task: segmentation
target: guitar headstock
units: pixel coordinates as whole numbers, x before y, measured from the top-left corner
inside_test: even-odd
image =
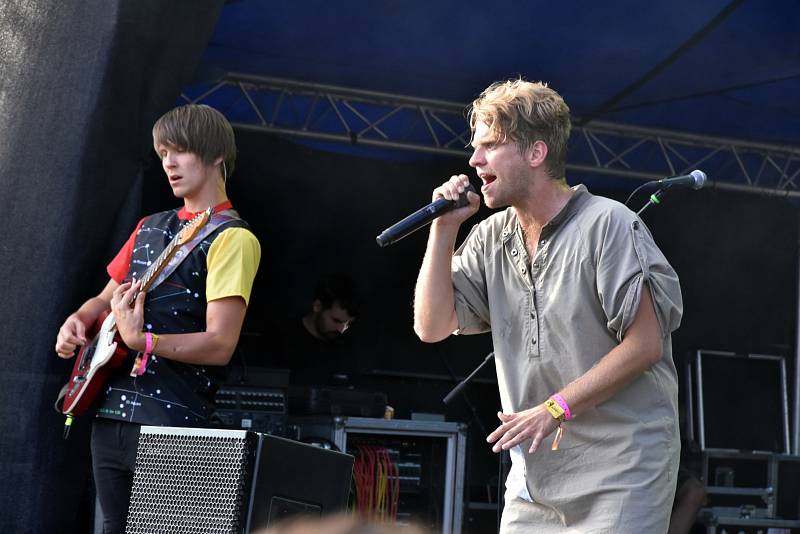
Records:
[[[188,222],[184,226],[176,237],[175,246],[178,247],[182,246],[193,239],[199,231],[210,219],[212,212],[212,207],[210,207],[199,213]]]

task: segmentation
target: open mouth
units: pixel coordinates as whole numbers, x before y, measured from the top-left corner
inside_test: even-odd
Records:
[[[482,191],[487,189],[496,179],[496,176],[491,174],[484,174],[480,176],[483,182],[482,188],[481,186]]]

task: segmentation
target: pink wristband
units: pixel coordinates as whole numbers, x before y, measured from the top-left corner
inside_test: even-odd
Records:
[[[555,400],[564,411],[564,420],[571,420],[571,413],[568,405],[564,398],[560,395],[556,393],[551,396],[552,399]]]
[[[152,333],[148,332],[145,335],[146,345],[145,350],[141,357],[140,367],[137,370],[137,375],[140,376],[144,374],[148,363],[151,352],[153,349],[153,337]]]
[[[144,353],[145,355],[149,355],[151,352],[153,348],[153,337],[152,333],[148,332],[145,335],[146,345]]]
[[[132,377],[144,375],[150,354],[153,349],[153,334],[148,331],[145,335],[145,350],[136,357],[130,375]]]
[[[138,367],[136,372],[137,376],[141,376],[145,373],[148,362],[148,361],[150,354],[148,353],[144,353],[141,358],[140,366]]]

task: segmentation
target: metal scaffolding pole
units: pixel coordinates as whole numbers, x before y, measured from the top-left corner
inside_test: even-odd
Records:
[[[796,333],[795,356],[794,364],[793,403],[793,413],[791,430],[792,432],[792,452],[796,455],[800,455],[800,242],[798,242],[798,274],[797,314]]]
[[[466,105],[462,103],[230,72],[219,82],[189,89],[182,96],[186,102],[210,104],[221,110],[238,129],[358,145],[415,151],[461,157],[469,153],[470,129],[465,116]],[[697,134],[593,120],[585,126],[574,126],[568,154],[567,170],[643,180],[652,180],[685,173],[702,166],[710,178],[706,186],[733,191],[795,198],[800,197],[800,147]]]

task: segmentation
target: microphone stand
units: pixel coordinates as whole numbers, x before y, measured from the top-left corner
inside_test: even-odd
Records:
[[[494,352],[490,352],[485,358],[481,364],[472,371],[473,372],[460,382],[443,398],[442,402],[445,404],[449,404],[452,400],[472,379],[494,356]]]
[[[642,213],[649,207],[651,206],[660,204],[660,199],[666,193],[666,188],[663,188],[650,195],[648,202],[637,212],[637,215],[641,217]]]
[[[443,399],[443,404],[449,404],[458,393],[461,392],[472,413],[475,420],[483,434],[487,434],[486,430],[480,420],[474,407],[469,401],[465,393],[462,392],[465,387],[473,378],[494,356],[494,352],[490,352],[478,366],[465,378],[454,387]],[[497,527],[499,533],[501,515],[503,504],[503,484],[504,462],[508,455],[508,451],[502,451],[498,456],[498,462],[497,501]]]

